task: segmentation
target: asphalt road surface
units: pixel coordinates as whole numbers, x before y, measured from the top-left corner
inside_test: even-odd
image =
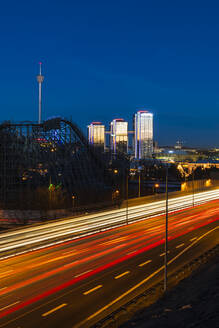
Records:
[[[162,215],[81,238],[76,240],[72,240],[1,260],[0,265],[0,327],[24,328],[62,327],[90,327],[96,322],[116,309],[163,277],[165,216]],[[219,212],[219,201],[215,200],[194,208],[172,213],[169,217],[169,235],[168,272],[171,274],[193,258],[198,256],[206,250],[215,246],[219,240],[218,226]]]

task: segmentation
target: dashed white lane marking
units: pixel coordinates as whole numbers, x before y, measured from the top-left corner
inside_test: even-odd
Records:
[[[87,326],[88,321],[89,321],[96,317],[103,312],[108,309],[122,299],[141,286],[164,269],[164,265],[163,265],[155,271],[150,275],[140,282],[115,299],[94,313],[89,316],[79,323],[74,326],[74,328],[80,328],[85,327],[85,323]],[[199,237],[198,239],[188,246],[182,250],[173,258],[168,262],[168,266],[169,265],[179,258],[179,257],[185,253],[199,241],[212,232],[218,229],[219,227],[215,227]]]
[[[45,317],[50,314],[66,306],[67,304],[68,303],[64,303],[58,306],[43,314],[42,313],[42,317]]]
[[[142,263],[137,266],[142,267],[147,264],[153,261],[151,260],[147,260],[147,261]]]
[[[137,251],[130,251],[132,252],[128,252],[127,255],[129,255],[136,252]]]
[[[6,306],[2,308],[0,308],[0,311],[2,311],[16,304],[20,303],[20,301],[17,301],[13,303]]]
[[[74,276],[76,278],[85,274],[91,271],[92,270],[88,270],[88,271],[83,272]]]
[[[125,271],[127,272],[124,272],[121,274],[114,277],[116,279],[118,279],[130,273],[130,271]]]
[[[184,243],[177,245],[176,248],[180,248],[184,246]]]
[[[193,237],[195,238],[190,239],[191,242],[197,239],[197,237]]]
[[[97,290],[98,289],[102,288],[104,286],[100,285],[97,285],[97,286],[83,293],[83,295],[87,295]]]
[[[165,251],[164,253],[161,253],[160,256],[161,257],[165,255]],[[170,251],[166,252],[169,253],[170,253]]]

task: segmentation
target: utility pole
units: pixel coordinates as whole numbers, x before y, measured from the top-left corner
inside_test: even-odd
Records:
[[[128,179],[129,177],[128,172],[127,170],[126,181],[126,222],[128,226]]]
[[[168,164],[167,162],[166,169],[166,214],[165,231],[165,249],[164,266],[164,292],[166,292],[167,288],[167,272],[168,254]]]
[[[194,190],[194,171],[192,168],[192,194],[193,198],[192,199],[193,206],[194,208],[195,201],[194,197],[195,199]]]

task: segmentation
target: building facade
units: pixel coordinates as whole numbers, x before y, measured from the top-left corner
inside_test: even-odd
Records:
[[[110,141],[111,151],[115,154],[119,152],[123,153],[127,153],[128,151],[128,122],[126,122],[122,119],[115,119],[111,122],[110,127]]]
[[[88,126],[88,140],[89,144],[90,144],[96,147],[100,147],[100,148],[104,149],[105,145],[105,125],[102,125],[101,122],[93,122],[89,125]]]
[[[134,140],[135,158],[137,159],[141,159],[152,156],[153,151],[153,114],[146,111],[141,110],[134,114]]]

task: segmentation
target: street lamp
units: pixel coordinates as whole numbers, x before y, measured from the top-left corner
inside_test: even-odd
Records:
[[[75,195],[72,195],[72,210],[74,210],[75,202],[75,197],[76,199]]]
[[[154,186],[154,193],[157,193],[158,187],[159,189],[159,184],[157,182]]]

